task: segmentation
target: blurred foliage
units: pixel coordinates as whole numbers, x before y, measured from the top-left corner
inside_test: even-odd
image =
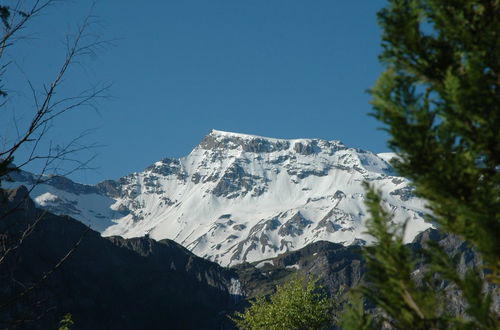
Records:
[[[60,322],[60,325],[59,330],[71,330],[72,326],[74,325],[74,321],[72,319],[72,315],[69,313],[67,313]]]
[[[454,234],[472,244],[484,261],[484,269],[470,269],[464,274],[459,273],[455,264],[439,245],[431,243],[424,251],[429,261],[428,273],[421,274],[422,282],[417,283],[412,273],[414,261],[410,251],[403,244],[404,226],[395,225],[391,220],[391,214],[385,210],[380,196],[372,187],[368,187],[367,205],[371,213],[367,230],[378,242],[365,250],[368,272],[366,285],[358,289],[365,300],[373,303],[378,309],[378,318],[369,319],[359,308],[360,300],[351,303],[344,316],[346,329],[363,329],[384,327],[402,329],[500,329],[499,316],[492,309],[491,296],[483,291],[487,285],[500,284],[500,162],[500,93],[499,89],[500,17],[500,0],[390,0],[388,6],[379,12],[378,19],[383,31],[383,51],[380,58],[387,68],[371,91],[374,111],[372,115],[386,125],[385,129],[390,135],[389,146],[400,156],[392,162],[399,174],[412,180],[417,196],[426,199],[429,212],[427,219],[443,232]],[[465,316],[448,315],[447,300],[435,282],[436,278],[448,281],[459,291],[466,304]]]

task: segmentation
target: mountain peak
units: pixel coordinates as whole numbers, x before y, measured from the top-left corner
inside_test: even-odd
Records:
[[[221,131],[217,130],[212,130],[200,143],[199,148],[207,150],[236,149],[241,148],[243,151],[248,152],[265,153],[277,151],[286,150],[290,148],[290,141],[270,138],[253,135]]]
[[[276,140],[280,140],[273,138],[260,136],[251,134],[247,134],[234,132],[224,131],[220,130],[212,129],[209,135],[214,137],[229,138],[233,138],[250,140],[255,139]]]
[[[321,148],[330,148],[341,149],[346,148],[341,141],[329,141],[318,139],[283,139],[266,137],[255,135],[223,131],[213,129],[200,143],[199,148],[207,150],[230,149],[234,149],[241,148],[244,152],[267,153],[292,149],[300,153],[304,152],[311,153],[317,151]]]

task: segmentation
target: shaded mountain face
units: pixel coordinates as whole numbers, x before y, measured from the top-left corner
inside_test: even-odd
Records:
[[[309,244],[305,247],[295,251],[290,251],[276,257],[256,262],[240,264],[232,268],[238,273],[242,288],[247,298],[251,298],[261,295],[267,295],[273,292],[276,286],[289,280],[297,274],[318,279],[320,285],[324,286],[332,297],[339,303],[344,299],[340,293],[344,293],[364,282],[364,278],[367,271],[362,255],[360,246],[345,246],[329,242],[321,241]],[[428,229],[415,237],[414,241],[407,245],[417,259],[413,275],[417,283],[421,282],[423,274],[429,270],[422,253],[422,247],[426,246],[430,241],[437,242],[456,263],[458,272],[463,275],[472,268],[482,269],[483,263],[481,259],[471,246],[454,235],[444,234],[434,229]],[[436,277],[440,289],[444,290],[447,298],[447,312],[451,315],[465,315],[466,304],[460,292],[451,284]],[[493,310],[500,312],[500,297],[497,287],[486,280],[485,292],[491,295],[493,303]],[[368,306],[372,313],[378,313],[372,306]]]
[[[10,192],[7,202],[0,206],[0,240],[0,256],[7,256],[0,263],[0,328],[10,328],[16,325],[20,328],[35,329],[54,329],[58,327],[58,323],[66,313],[71,313],[75,322],[75,329],[142,329],[149,328],[198,329],[203,328],[214,329],[227,322],[224,312],[233,306],[241,294],[237,274],[214,263],[200,258],[178,244],[170,240],[155,241],[146,237],[127,239],[116,237],[105,238],[68,216],[57,216],[36,208],[34,203],[27,197],[27,188],[21,187]],[[22,239],[23,234],[30,225],[34,225],[32,231]],[[60,266],[56,266],[65,256],[69,256]]]
[[[382,192],[386,205],[395,215],[396,222],[409,219],[407,242],[411,241],[416,234],[430,226],[423,221],[424,201],[415,198],[406,179],[395,176],[385,154],[379,156],[367,151],[349,148],[340,142],[311,139],[283,140],[213,130],[187,157],[179,159],[164,159],[153,164],[142,172],[134,173],[115,181],[109,179],[94,186],[81,185],[64,178],[53,178],[35,187],[31,195],[39,207],[59,215],[65,214],[81,221],[106,236],[140,237],[146,235],[159,240],[167,238],[176,241],[197,255],[225,265],[232,265],[271,258],[285,252],[299,249],[313,242],[324,240],[346,245],[370,239],[364,235],[367,212],[364,203],[365,193],[361,183],[368,181]],[[12,175],[10,186],[33,183],[35,176],[25,172]]]
[[[266,295],[274,291],[275,286],[291,279],[296,274],[306,277],[312,277],[318,279],[320,284],[327,287],[331,296],[336,296],[339,291],[346,291],[361,283],[365,270],[360,247],[355,245],[348,246],[324,241],[312,243],[301,249],[287,252],[277,257],[251,263],[245,263],[237,265],[233,268],[238,274],[243,290],[249,299],[263,294]]]

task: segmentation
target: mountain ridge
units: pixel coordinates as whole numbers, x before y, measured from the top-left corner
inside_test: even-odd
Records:
[[[371,239],[363,233],[367,214],[362,183],[368,181],[382,192],[387,207],[394,212],[396,220],[400,222],[410,219],[408,242],[419,232],[431,226],[422,221],[426,203],[414,197],[408,179],[395,176],[388,161],[394,155],[384,154],[380,157],[370,152],[345,146],[342,142],[317,139],[276,139],[252,135],[212,130],[185,158],[165,158],[154,163],[141,172],[136,172],[116,180],[106,180],[93,186],[79,185],[66,178],[54,178],[34,189],[32,196],[37,205],[57,214],[67,214],[93,227],[107,236],[139,237],[147,234],[156,239],[170,238],[179,243],[198,255],[225,265],[230,265],[273,257],[286,251],[298,249],[314,241],[325,240],[346,245]],[[30,175],[24,173],[12,178],[12,185],[27,183]]]

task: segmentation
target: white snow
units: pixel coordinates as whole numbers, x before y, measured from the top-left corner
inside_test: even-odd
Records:
[[[59,198],[58,196],[53,194],[49,192],[46,192],[36,197],[35,200],[36,203],[41,206],[44,206],[52,202],[54,202],[58,200]]]
[[[284,267],[287,269],[293,269],[297,270],[301,268],[300,267],[298,264],[293,264],[295,265],[289,265]]]
[[[387,162],[390,163],[390,161],[394,158],[398,158],[398,155],[395,153],[391,152],[387,152],[385,153],[378,153],[377,156]]]
[[[231,278],[231,284],[229,287],[229,293],[232,295],[241,296],[243,295],[241,283],[238,279],[234,278]]]
[[[257,268],[261,268],[265,266],[265,265],[269,265],[273,266],[274,264],[272,260],[265,260],[261,262],[260,262],[254,266]]]

